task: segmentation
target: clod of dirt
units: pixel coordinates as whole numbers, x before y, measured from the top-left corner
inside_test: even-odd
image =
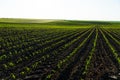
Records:
[[[109,77],[116,80],[118,79],[117,76],[113,75]]]

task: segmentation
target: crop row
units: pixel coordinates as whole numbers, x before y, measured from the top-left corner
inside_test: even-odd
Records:
[[[119,76],[120,72],[119,73],[120,65],[120,39],[119,34],[120,36],[119,30],[114,29],[113,31],[109,29],[102,28],[101,25],[95,25],[94,27],[90,28],[71,28],[73,29],[67,28],[57,28],[43,29],[45,28],[39,29],[33,29],[5,28],[0,28],[0,65],[0,79],[13,80],[19,79],[20,80],[73,80],[81,80],[96,79],[96,80],[100,79],[113,78],[114,75],[118,80]]]
[[[5,50],[4,51],[1,49],[1,56],[0,56],[0,61],[2,65],[1,65],[1,77],[7,76],[6,77],[12,74],[13,75],[14,73],[13,72],[14,70],[19,69],[20,67],[23,67],[24,64],[25,69],[27,68],[25,66],[27,62],[29,63],[31,61],[36,59],[35,57],[41,57],[42,59],[45,59],[46,57],[49,57],[49,54],[48,54],[49,52],[53,51],[58,48],[59,46],[61,46],[67,42],[69,42],[70,40],[78,36],[78,35],[82,34],[84,32],[84,30],[82,31],[81,30],[78,30],[76,31],[76,30],[63,30],[63,31],[59,31],[58,29],[57,32],[56,31],[52,31],[50,36],[50,34],[49,30],[48,33],[49,34],[48,37],[47,36],[45,37],[46,39],[43,38],[44,40],[40,42],[38,42],[39,39],[41,40],[42,38],[38,38],[38,37],[34,36],[35,38],[28,38],[28,39],[31,39],[31,40],[26,40],[26,37],[25,38],[23,37],[23,39],[21,39],[19,38],[20,35],[22,36],[24,36],[25,33],[27,33],[26,31],[23,30],[23,32],[25,32],[23,35],[20,34],[19,36],[17,36],[20,40],[19,41],[22,40],[22,42],[20,43],[24,44],[28,46],[25,46],[21,48],[19,47],[20,46],[20,44],[15,44],[13,46],[15,45],[16,46],[18,45],[18,47],[13,47],[10,49]],[[19,40],[16,40],[16,38],[15,38],[16,36],[14,37],[14,35],[10,35],[6,37],[9,38],[9,36],[10,36],[10,40],[11,40],[11,36],[13,37],[13,41],[10,41],[10,42],[13,42],[13,43]],[[4,49],[4,46],[2,44],[6,44],[6,42],[2,42],[2,44],[1,44],[1,48],[3,48]],[[5,34],[5,33],[0,34],[3,35],[2,40],[4,38],[4,35],[3,34]],[[36,36],[38,34],[40,34],[40,32],[37,32]],[[45,33],[43,33],[47,35],[46,31],[44,31]],[[5,47],[12,47],[7,45]],[[43,30],[37,30],[42,32]],[[30,43],[33,43],[33,45],[30,45]],[[12,33],[12,30],[7,30],[10,31]],[[13,30],[13,33],[14,33],[14,30]],[[35,31],[32,31],[36,33]],[[33,35],[36,35],[32,33]],[[39,37],[42,37],[39,35]],[[13,51],[10,50],[12,49]],[[31,34],[30,32],[29,34]],[[23,40],[24,38],[25,40]],[[20,70],[17,70],[20,71]],[[58,34],[58,33],[60,33]],[[53,34],[55,34],[53,35]],[[56,35],[58,35],[56,36]],[[48,37],[50,37],[48,38]],[[67,39],[65,40],[65,39]],[[33,40],[31,41],[31,40]],[[8,42],[9,43],[9,41]],[[43,55],[45,55],[43,56]],[[21,69],[22,70],[22,68]],[[8,72],[10,72],[8,73]],[[22,73],[23,74],[23,72]],[[21,31],[22,32],[22,31]],[[30,31],[31,32],[31,31]],[[54,36],[55,36],[55,37]],[[37,39],[36,38],[37,38]],[[5,39],[6,40],[6,39]],[[15,40],[14,39],[15,39]],[[28,43],[28,44],[27,44]],[[23,68],[24,69],[24,68]],[[28,69],[28,68],[27,69]],[[9,78],[9,77],[8,78]]]

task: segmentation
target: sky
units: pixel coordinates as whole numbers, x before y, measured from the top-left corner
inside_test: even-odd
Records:
[[[76,20],[97,20],[114,21],[120,21],[120,0],[0,0],[0,18],[26,18],[43,19],[59,19]]]

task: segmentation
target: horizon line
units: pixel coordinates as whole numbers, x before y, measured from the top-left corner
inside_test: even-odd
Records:
[[[0,19],[22,19],[35,20],[67,20],[80,21],[105,21],[106,22],[107,21],[120,22],[120,20],[108,20],[96,19],[60,19],[50,18],[46,19],[48,18],[30,18],[26,17],[28,18],[22,17],[24,18],[16,17],[0,17]]]

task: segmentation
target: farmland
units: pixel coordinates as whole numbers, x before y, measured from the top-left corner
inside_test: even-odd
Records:
[[[28,23],[10,22],[0,22],[0,80],[33,80],[120,80],[120,23],[118,22],[108,22],[78,21],[68,21],[66,20],[62,21],[56,21],[41,23],[34,23],[26,22]]]

